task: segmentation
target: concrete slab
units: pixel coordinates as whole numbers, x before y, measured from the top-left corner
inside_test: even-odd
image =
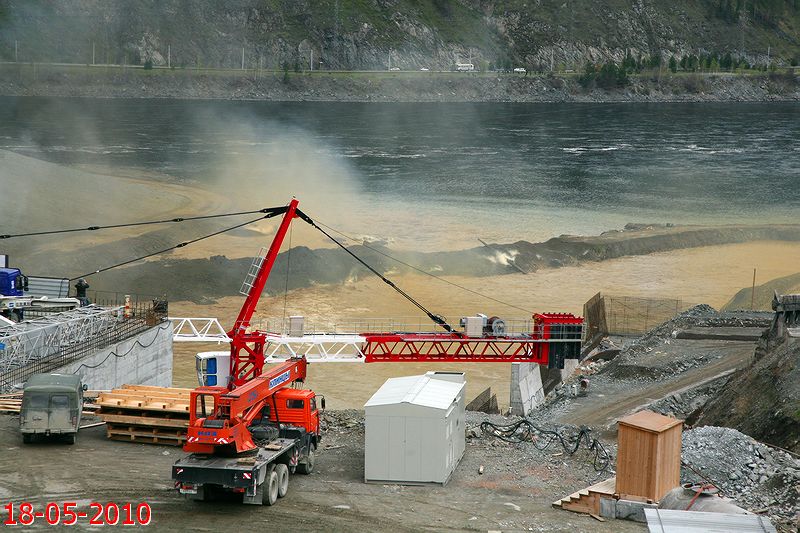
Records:
[[[678,332],[676,337],[680,339],[705,340],[726,340],[755,341],[759,339],[766,328],[752,327],[699,327],[683,330]]]

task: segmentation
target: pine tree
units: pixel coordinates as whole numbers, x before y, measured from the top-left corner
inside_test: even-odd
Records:
[[[669,69],[672,73],[676,73],[677,71],[677,63],[676,59],[674,55],[671,55],[669,61]]]

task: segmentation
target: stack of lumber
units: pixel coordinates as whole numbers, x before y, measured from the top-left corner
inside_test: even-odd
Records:
[[[22,397],[22,392],[17,393],[0,394],[0,412],[19,413],[21,409]],[[92,415],[96,414],[98,407],[91,404],[86,404],[85,402],[83,409],[83,415]]]
[[[107,435],[109,439],[132,442],[181,446],[185,442],[189,418],[190,389],[135,385],[123,385],[123,387],[99,394],[96,403],[100,408],[98,414],[107,425]]]
[[[18,413],[20,412],[22,397],[22,392],[18,393],[14,393],[4,394],[0,395],[0,411],[7,412],[14,412]]]

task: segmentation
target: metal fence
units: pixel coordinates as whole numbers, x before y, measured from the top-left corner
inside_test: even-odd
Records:
[[[640,335],[691,307],[696,304],[679,299],[649,298],[615,295],[607,295],[598,293],[584,304],[584,314],[587,326],[587,345],[591,345],[593,341],[608,335]]]
[[[129,307],[127,315],[123,306],[107,308],[92,305],[14,325],[0,327],[0,392],[10,392],[28,379],[32,374],[50,372],[71,362],[79,360],[134,336],[166,320],[166,312],[151,301],[149,305],[143,304]]]

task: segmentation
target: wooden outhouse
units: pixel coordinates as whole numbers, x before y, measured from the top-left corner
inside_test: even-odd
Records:
[[[670,490],[680,485],[680,477],[682,434],[683,421],[645,410],[619,420],[618,425],[618,443],[616,493],[623,499],[657,502]]]

